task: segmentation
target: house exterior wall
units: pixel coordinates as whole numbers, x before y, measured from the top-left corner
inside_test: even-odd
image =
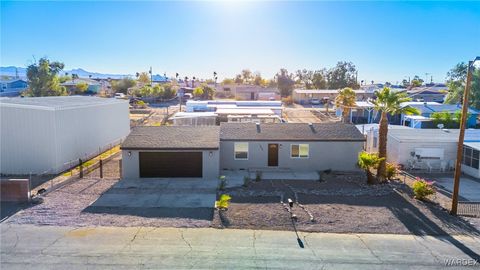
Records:
[[[389,136],[387,143],[387,161],[397,164],[401,164],[406,165],[408,160],[412,158],[410,153],[415,151],[415,148],[440,148],[444,149],[444,160],[456,160],[457,142],[436,142],[432,140],[431,142],[427,142],[423,141],[419,142],[399,142],[393,138]]]
[[[293,170],[306,171],[313,171],[330,169],[341,171],[355,171],[359,169],[356,166],[358,153],[362,151],[364,142],[360,141],[354,142],[311,141],[307,142],[303,141],[248,141],[249,145],[248,160],[236,160],[234,157],[234,145],[235,141],[220,141],[220,169],[236,169],[263,168],[267,168],[268,154],[268,143],[274,143],[279,144],[278,154],[279,168],[288,168]],[[291,144],[303,144],[309,144],[309,158],[291,158]]]
[[[113,145],[126,137],[130,131],[128,111],[128,102],[122,103],[104,104],[96,106],[77,107],[65,109],[57,109],[42,107],[16,106],[0,106],[1,112],[1,127],[0,132],[1,136],[0,173],[5,174],[26,174],[31,173],[36,174],[47,173],[51,174],[58,173],[69,168],[77,163],[79,158],[87,159]]]
[[[480,179],[480,170],[466,165],[464,164],[462,164],[461,169],[464,173],[473,177],[478,178]]]
[[[139,164],[139,152],[202,152],[202,162],[203,180],[217,180],[219,176],[219,172],[220,156],[219,150],[196,150],[198,151],[190,150],[169,150],[171,151],[163,150],[122,150],[122,178],[135,179],[140,179]]]

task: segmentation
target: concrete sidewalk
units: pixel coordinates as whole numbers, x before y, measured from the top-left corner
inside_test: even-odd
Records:
[[[460,267],[476,263],[470,258],[480,251],[480,241],[479,237],[461,236],[444,236],[440,237],[403,235],[300,233],[300,238],[305,247],[300,249],[294,232],[280,231],[197,229],[156,228],[132,227],[127,228],[111,227],[96,227],[82,228],[1,224],[1,263],[3,269],[105,269],[187,269],[250,269],[254,268],[309,269],[456,269],[445,264],[452,263]]]

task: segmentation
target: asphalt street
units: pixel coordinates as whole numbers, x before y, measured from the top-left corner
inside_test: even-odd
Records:
[[[299,236],[304,248],[300,247],[295,233],[287,231],[242,230],[203,228],[196,229],[176,228],[130,227],[63,227],[1,224],[1,269],[192,269],[454,269],[475,268],[480,266],[475,259],[480,250],[480,238],[469,236],[424,236],[402,235],[307,233],[299,232]]]

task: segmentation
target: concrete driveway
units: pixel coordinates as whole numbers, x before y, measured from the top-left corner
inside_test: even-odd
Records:
[[[474,180],[468,177],[460,177],[460,184],[459,195],[464,198],[470,201],[475,201],[480,202],[480,183],[478,180]],[[454,181],[453,177],[436,177],[435,180],[436,184],[441,186],[450,192],[453,192],[453,185]]]
[[[153,217],[175,217],[203,219],[211,220],[213,217],[213,212],[216,196],[217,181],[187,178],[163,179],[150,178],[146,179],[122,179],[90,205],[85,211],[96,213],[123,214]]]
[[[174,269],[353,269],[461,269],[465,268],[476,269],[480,264],[476,259],[480,250],[480,241],[479,237],[459,236],[449,236],[439,237],[406,235],[360,234],[300,233],[299,236],[304,248],[300,247],[294,232],[277,231],[198,229],[135,227],[124,228],[114,227],[86,227],[80,228],[68,227],[19,225],[7,225],[1,224],[1,257],[2,269]]]

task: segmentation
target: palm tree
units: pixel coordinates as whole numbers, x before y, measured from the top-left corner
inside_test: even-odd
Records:
[[[335,106],[338,108],[342,108],[342,116],[343,122],[347,123],[350,122],[349,117],[350,112],[352,107],[356,106],[355,105],[356,98],[355,93],[352,89],[347,87],[339,91],[338,95],[335,99]]]
[[[358,158],[358,165],[361,169],[365,170],[367,177],[367,183],[370,184],[375,184],[376,180],[371,171],[371,170],[377,166],[378,166],[381,161],[385,160],[385,158],[380,158],[377,153],[369,153],[364,151],[359,153]]]
[[[388,121],[388,114],[392,115],[403,114],[419,114],[418,109],[408,106],[402,107],[401,103],[410,101],[411,100],[406,93],[402,92],[391,91],[389,87],[385,87],[381,90],[375,92],[376,98],[372,102],[376,111],[381,112],[381,116],[379,126],[379,157],[384,159],[380,161],[378,168],[377,175],[382,182],[386,179],[386,167],[387,147]]]

